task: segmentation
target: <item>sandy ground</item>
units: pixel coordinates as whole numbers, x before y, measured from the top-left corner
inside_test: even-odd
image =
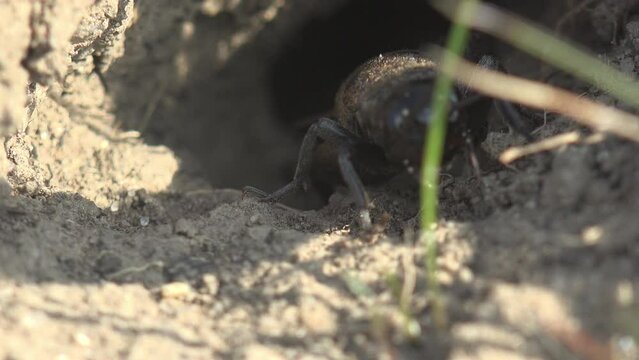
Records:
[[[384,359],[636,359],[639,337],[639,223],[639,145],[609,136],[594,144],[578,144],[519,160],[513,168],[490,172],[481,181],[456,176],[442,190],[437,277],[450,321],[444,328],[436,326],[432,300],[426,294],[422,247],[415,240],[416,193],[413,185],[401,177],[368,190],[376,206],[372,215],[377,222],[389,221],[384,231],[373,238],[359,236],[353,221],[353,202],[342,188],[330,198],[328,205],[303,211],[242,198],[239,189],[244,183],[273,190],[290,176],[298,141],[276,117],[266,84],[265,61],[308,16],[324,16],[344,1],[218,1],[46,0],[25,2],[0,2],[0,15],[6,23],[0,29],[0,110],[5,156],[0,157],[0,359],[199,359],[222,358],[271,359],[379,358]],[[601,56],[624,71],[636,75],[639,52],[639,23],[614,1],[597,1],[581,20],[571,24],[607,41]],[[492,132],[483,147],[494,154],[521,140],[504,131]],[[534,136],[540,138],[577,128],[570,120],[553,117]],[[570,88],[612,105],[616,102],[596,90],[569,82]]]

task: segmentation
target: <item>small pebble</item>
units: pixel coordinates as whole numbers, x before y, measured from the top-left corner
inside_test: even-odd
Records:
[[[161,287],[160,294],[162,299],[179,299],[183,300],[193,298],[194,293],[191,287],[188,283],[184,282],[174,282],[166,284]]]
[[[220,284],[218,279],[215,275],[211,274],[206,274],[202,276],[202,281],[204,285],[207,294],[213,295],[213,296],[217,294],[219,289]]]
[[[582,240],[585,245],[589,245],[590,246],[595,245],[600,242],[601,239],[603,235],[603,229],[599,226],[589,226],[582,231]]]
[[[460,270],[459,274],[459,278],[462,283],[466,283],[467,284],[472,282],[474,278],[474,274],[469,268],[465,267],[464,267]]]
[[[143,216],[141,218],[140,216],[139,222],[142,227],[144,227],[148,226],[150,221],[149,217]]]
[[[81,332],[80,332],[73,334],[73,338],[75,342],[79,345],[83,347],[89,347],[91,344],[91,340],[88,335],[85,334]]]

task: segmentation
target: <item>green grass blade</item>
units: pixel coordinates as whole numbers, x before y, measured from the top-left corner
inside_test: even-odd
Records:
[[[434,231],[437,222],[438,200],[438,181],[446,134],[447,117],[450,104],[450,95],[454,85],[451,77],[440,71],[435,83],[431,107],[432,113],[424,147],[420,187],[421,201],[421,237],[425,247],[428,287],[433,306],[433,318],[437,327],[444,328],[448,322],[437,280],[436,257],[437,253],[436,244],[436,239]],[[450,52],[457,55],[461,55],[465,49],[469,36],[469,29],[464,25],[475,10],[477,0],[465,0],[460,3],[456,11],[455,22],[450,31],[447,42],[447,47]],[[441,61],[440,66],[454,68],[456,60],[452,57],[445,57]]]

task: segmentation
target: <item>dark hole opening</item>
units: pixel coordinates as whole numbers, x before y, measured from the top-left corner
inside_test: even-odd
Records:
[[[430,42],[440,42],[447,30],[447,21],[438,14],[429,6],[427,1],[419,0],[392,1],[386,0],[352,0],[327,17],[312,19],[299,31],[290,38],[273,64],[270,73],[270,84],[272,88],[272,99],[277,118],[286,123],[292,123],[310,118],[330,111],[333,105],[334,95],[340,84],[352,70],[369,58],[388,51],[418,48]]]

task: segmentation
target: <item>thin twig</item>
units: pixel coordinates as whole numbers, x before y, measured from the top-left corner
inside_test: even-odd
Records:
[[[537,142],[521,146],[509,148],[500,154],[499,160],[506,165],[520,158],[541,152],[556,149],[567,145],[581,142],[588,143],[592,143],[603,140],[603,136],[599,133],[591,135],[585,138],[577,131],[572,131],[543,139]]]
[[[129,267],[113,273],[105,275],[105,278],[110,281],[123,281],[125,277],[134,274],[138,274],[146,271],[150,269],[155,268],[161,269],[164,267],[164,263],[161,261],[154,261],[148,263],[141,266],[137,266]]]

